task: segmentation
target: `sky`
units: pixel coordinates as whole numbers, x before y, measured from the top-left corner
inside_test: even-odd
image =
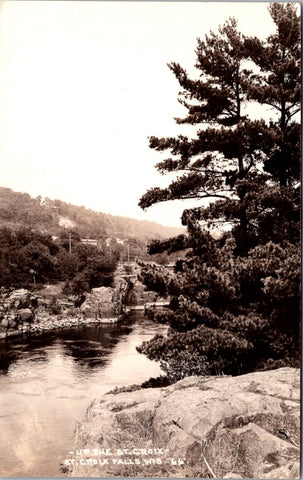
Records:
[[[179,226],[183,208],[190,206],[189,202],[165,203],[153,206],[145,211],[138,208],[138,201],[148,188],[169,185],[171,178],[160,175],[154,167],[164,156],[149,148],[148,136],[174,136],[181,133],[195,134],[196,128],[177,125],[173,118],[186,115],[185,109],[177,101],[179,85],[166,63],[173,61],[180,63],[188,72],[194,73],[196,40],[221,25],[231,16],[237,17],[239,29],[245,34],[265,38],[275,30],[267,9],[268,3],[238,2],[173,2],[45,1],[3,0],[0,4],[0,186],[27,193],[34,197],[40,195],[111,214],[154,221],[164,225]]]

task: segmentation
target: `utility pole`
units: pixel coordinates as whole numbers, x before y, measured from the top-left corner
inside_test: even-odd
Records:
[[[71,237],[71,233],[69,233],[69,253],[73,252],[72,251]]]

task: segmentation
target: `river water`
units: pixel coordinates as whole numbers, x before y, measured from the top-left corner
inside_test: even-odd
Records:
[[[12,339],[0,342],[0,476],[63,476],[59,466],[70,456],[68,452],[73,449],[73,434],[76,421],[83,417],[91,401],[117,386],[128,385],[141,382],[161,372],[158,364],[137,353],[136,346],[158,333],[162,334],[166,332],[166,327],[151,322],[140,313],[129,315],[120,325],[94,325],[53,332],[39,336],[23,339]]]

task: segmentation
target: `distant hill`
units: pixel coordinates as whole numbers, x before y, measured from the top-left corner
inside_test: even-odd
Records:
[[[154,222],[138,220],[126,217],[115,216],[108,214],[93,211],[82,206],[80,207],[58,200],[53,200],[39,196],[35,198],[26,193],[15,192],[8,188],[0,187],[0,227],[7,227],[12,229],[16,229],[22,227],[29,227],[36,231],[53,235],[59,235],[64,230],[77,232],[83,238],[100,238],[113,237],[123,239],[132,237],[145,242],[155,238],[163,239],[177,235],[185,231],[181,228],[169,227],[168,228]]]

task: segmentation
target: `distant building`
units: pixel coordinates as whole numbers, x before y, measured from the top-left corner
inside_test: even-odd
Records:
[[[125,242],[126,241],[119,238],[116,238],[117,243],[123,245],[124,245]]]
[[[113,237],[108,237],[105,241],[106,247],[110,247],[112,244],[112,242],[122,245],[124,245],[127,240],[124,240],[116,237],[112,238]]]
[[[98,249],[100,250],[102,246],[101,240],[96,239],[82,238],[80,239],[81,243],[82,243],[86,245],[90,245],[94,246]]]

